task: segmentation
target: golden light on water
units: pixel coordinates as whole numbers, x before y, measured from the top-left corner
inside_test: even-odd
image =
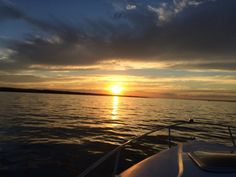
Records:
[[[113,98],[112,109],[112,119],[117,119],[118,110],[119,104],[119,97],[118,96],[114,96]]]

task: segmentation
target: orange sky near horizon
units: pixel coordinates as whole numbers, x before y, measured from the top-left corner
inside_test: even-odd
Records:
[[[153,0],[118,1],[101,0],[60,2],[36,1],[0,0],[0,87],[12,87],[46,89],[66,90],[119,95],[130,95],[169,98],[174,98],[236,100],[236,48],[235,27],[236,12],[234,8],[236,4],[235,0],[224,1],[220,0],[186,0],[172,1]]]
[[[60,71],[53,71],[50,77],[47,71],[47,75],[41,72],[41,76],[38,81],[34,81],[35,78],[30,78],[33,73],[31,70],[31,75],[24,75],[24,77],[20,76],[15,80],[6,76],[5,81],[0,81],[0,86],[27,88],[42,88],[64,90],[79,91],[97,93],[101,93],[119,95],[147,96],[150,97],[175,98],[211,99],[217,99],[236,100],[236,91],[235,93],[236,82],[233,76],[195,76],[193,75],[200,72],[198,71],[192,71],[192,75],[184,76],[147,76],[127,75],[93,74],[71,75],[70,70],[66,72],[68,75]]]

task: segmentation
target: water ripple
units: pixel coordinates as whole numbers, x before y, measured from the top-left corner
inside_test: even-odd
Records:
[[[9,93],[0,93],[0,176],[22,177],[26,176],[55,176],[60,177],[75,176],[105,153],[135,136],[146,132],[160,125],[166,125],[181,120],[187,120],[190,118],[200,121],[214,123],[228,124],[236,126],[236,103],[194,101],[134,98],[95,96],[86,96],[64,95]],[[167,147],[167,130],[149,136],[138,142],[129,145],[127,149],[123,151],[121,157],[123,161],[119,170],[126,168],[134,163]],[[230,138],[227,133],[227,129],[221,129],[217,126],[182,126],[171,132],[174,136],[172,140],[172,144],[189,140],[193,137],[197,137],[204,140],[209,140],[209,136],[212,141],[221,143],[230,142]],[[105,164],[106,168],[102,167],[97,171],[104,172],[110,172],[112,168],[112,159]],[[99,176],[96,171],[93,176]],[[234,129],[232,133],[236,133]]]

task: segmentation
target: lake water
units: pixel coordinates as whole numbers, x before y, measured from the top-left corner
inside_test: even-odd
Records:
[[[236,126],[236,103],[224,102],[203,101],[139,98],[99,96],[62,95],[48,94],[16,93],[0,93],[0,176],[23,177],[75,177],[93,162],[103,155],[132,137],[146,132],[160,125],[166,125],[181,120],[187,120],[191,118],[198,121],[233,125]],[[167,131],[161,131],[129,146],[121,154],[121,161],[119,167],[119,171],[124,169],[148,156],[168,147],[166,139]],[[218,127],[208,126],[192,126],[188,129],[184,129],[188,132],[184,133],[179,129],[172,132],[176,137],[173,142],[183,141],[192,136],[196,136],[200,139],[209,139],[212,141],[222,143],[230,143],[226,128],[222,130]],[[115,159],[111,157],[106,164],[100,167],[93,172],[90,176],[105,176],[112,171],[112,162]]]

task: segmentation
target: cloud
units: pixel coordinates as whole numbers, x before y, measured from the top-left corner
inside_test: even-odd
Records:
[[[5,63],[15,62],[13,61],[15,60],[11,60],[10,57],[10,56],[15,52],[9,49],[0,49],[0,62]]]
[[[15,7],[9,2],[7,1],[1,0],[0,3],[0,20],[5,20],[13,18],[17,19],[24,18],[25,14],[24,16],[24,12],[23,14],[22,11],[19,10]]]
[[[0,1],[0,19],[2,22],[6,20],[11,20],[13,19],[22,20],[30,24],[30,25],[37,26],[37,27],[42,29],[43,30],[54,30],[55,28],[55,26],[51,25],[51,24],[39,19],[29,16],[24,12],[9,1],[1,0]]]
[[[14,62],[1,62],[0,69],[26,69],[34,65],[64,66],[71,65],[79,66],[96,65],[105,61],[115,60],[120,61],[128,61],[173,62],[170,66],[176,68],[216,69],[235,70],[236,62],[236,25],[235,21],[236,15],[236,1],[232,0],[224,1],[219,0],[215,1],[180,0],[169,3],[160,3],[159,5],[139,6],[133,5],[131,9],[122,8],[122,12],[119,18],[108,19],[87,19],[83,25],[76,26],[55,20],[53,23],[28,16],[27,14],[14,6],[6,4],[4,1],[0,1],[0,19],[8,20],[13,19],[23,20],[44,32],[44,35],[28,34],[23,41],[10,41],[7,50],[14,51],[7,57]],[[118,4],[115,9],[121,8]]]
[[[48,79],[39,77],[38,76],[30,75],[0,75],[0,82],[7,83],[26,83],[43,82],[48,81]]]
[[[158,20],[157,24],[160,25],[163,23],[170,21],[171,19],[179,13],[180,13],[186,8],[190,6],[197,6],[208,1],[212,1],[210,0],[174,0],[170,3],[166,2],[163,2],[156,7],[152,6],[153,5],[148,5],[147,7],[149,11],[156,13]]]
[[[126,7],[127,10],[133,10],[137,8],[136,5],[132,4],[128,4]]]
[[[219,62],[215,61],[217,62],[211,61],[213,62],[204,62],[190,63],[186,63],[174,64],[173,63],[172,68],[179,69],[185,68],[192,69],[199,69],[199,68],[204,70],[208,69],[223,70],[236,71],[236,63],[235,61]]]

